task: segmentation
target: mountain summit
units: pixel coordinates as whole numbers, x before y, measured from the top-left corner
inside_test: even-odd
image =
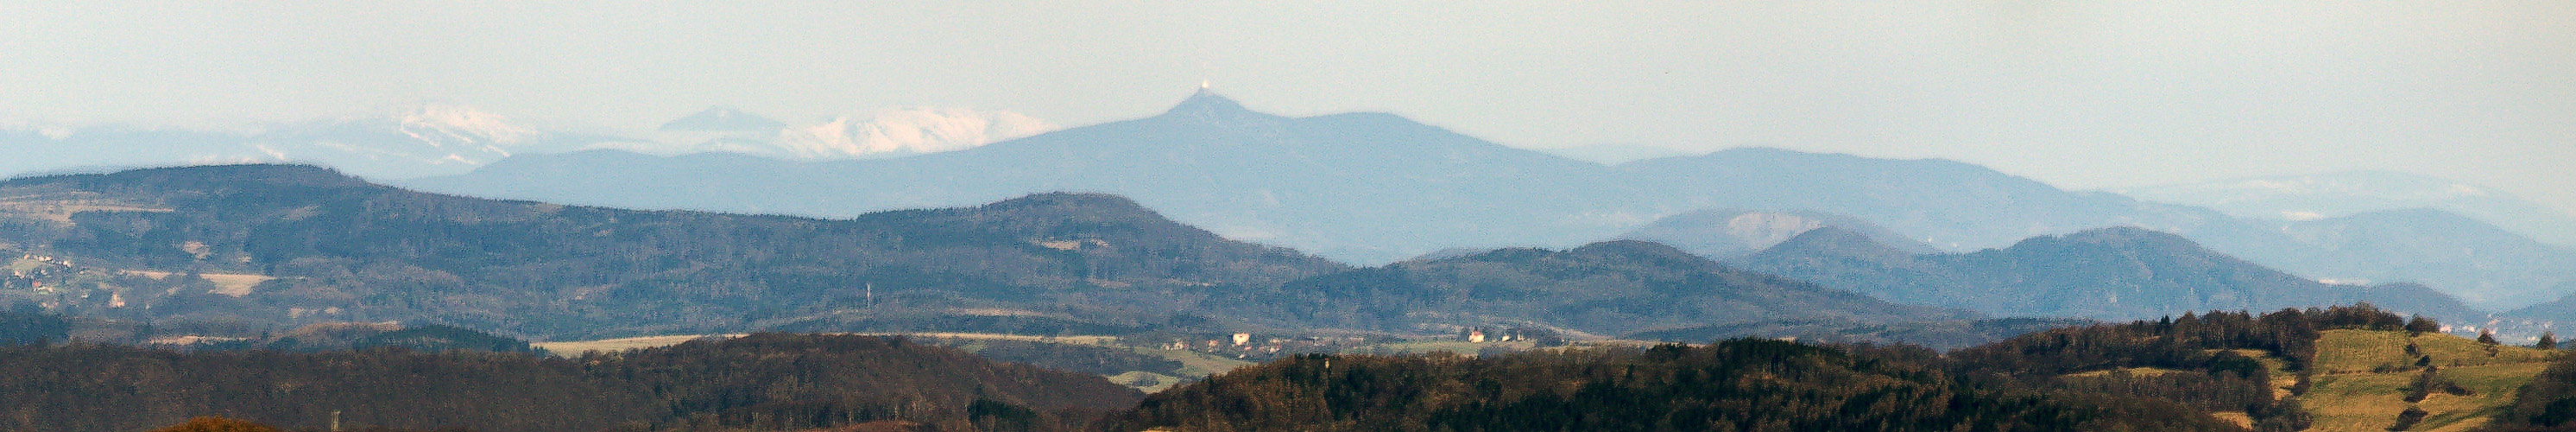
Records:
[[[1208,88],[1201,87],[1189,97],[1183,100],[1161,115],[1167,117],[1199,118],[1224,123],[1235,123],[1244,120],[1269,119],[1274,120],[1281,117],[1248,110],[1237,101],[1219,94]]]
[[[1568,214],[1568,209],[1610,208],[1606,198],[1637,195],[1600,192],[1620,189],[1608,167],[1503,146],[1385,113],[1352,113],[1293,118],[1252,111],[1218,92],[1201,90],[1155,116],[1054,131],[967,148],[900,158],[801,162],[752,160],[716,155],[663,157],[605,153],[528,155],[467,176],[427,179],[406,185],[473,195],[648,208],[683,208],[843,217],[865,211],[970,205],[1043,191],[1103,192],[1126,196],[1175,218],[1234,238],[1294,247],[1362,261],[1386,262],[1451,245],[1529,244],[1568,245],[1609,237],[1623,227]]]

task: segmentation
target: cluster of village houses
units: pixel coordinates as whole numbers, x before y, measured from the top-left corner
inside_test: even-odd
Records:
[[[1307,336],[1291,338],[1255,338],[1253,334],[1237,332],[1228,337],[1203,339],[1195,343],[1178,338],[1160,346],[1167,350],[1188,350],[1243,359],[1259,360],[1304,353],[1332,353],[1368,344],[1368,339],[1360,336]],[[1531,340],[1534,336],[1529,336],[1519,329],[1499,329],[1483,327],[1464,327],[1455,337],[1468,343],[1496,343]]]
[[[74,270],[69,261],[46,255],[23,254],[17,260],[21,262],[32,262],[38,264],[22,270],[15,265],[9,266],[6,277],[0,277],[0,289],[29,290],[41,293],[49,293],[58,288],[46,284],[45,280],[66,276]]]

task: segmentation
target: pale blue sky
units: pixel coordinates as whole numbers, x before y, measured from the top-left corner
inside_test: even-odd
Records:
[[[1954,2],[1386,2],[646,2],[28,2],[0,1],[0,121],[201,126],[356,115],[423,101],[459,103],[553,127],[637,132],[710,105],[729,105],[793,122],[894,107],[933,106],[1015,111],[1067,126],[1150,115],[1188,94],[1203,79],[1253,108],[1287,114],[1385,110],[1510,145],[1542,148],[1618,142],[1700,150],[1755,145],[1878,156],[1955,158],[2077,189],[2248,176],[2367,169],[2410,171],[2500,187],[2563,209],[2576,209],[2576,2]]]

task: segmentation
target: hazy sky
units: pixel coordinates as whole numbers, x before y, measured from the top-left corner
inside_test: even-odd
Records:
[[[198,126],[357,115],[428,101],[464,104],[553,127],[640,131],[711,105],[730,105],[792,122],[898,107],[957,107],[1020,112],[1060,125],[1079,125],[1155,114],[1206,80],[1253,108],[1286,114],[1384,110],[1518,147],[1553,147],[1613,143],[1705,150],[1754,145],[1888,157],[1942,157],[1975,163],[2077,189],[2274,174],[2393,168],[2500,187],[2564,209],[2576,209],[2576,2],[1945,2],[1414,2],[1309,0],[1296,2],[544,2],[132,3],[105,1],[0,3],[0,120]]]

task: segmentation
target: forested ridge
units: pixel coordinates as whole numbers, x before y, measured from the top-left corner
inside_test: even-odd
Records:
[[[2395,283],[2363,287],[2328,284],[2225,255],[2179,235],[2134,227],[2101,228],[2060,235],[2031,237],[2004,248],[1962,253],[1912,254],[1855,232],[1830,227],[1810,230],[1769,249],[1728,261],[1749,270],[1798,279],[1898,302],[1958,308],[2008,316],[2082,317],[2105,320],[2153,319],[2209,310],[2272,310],[2370,302],[2384,307],[2444,319],[2465,320],[2486,315],[2454,298],[2419,284]]]
[[[190,352],[90,344],[0,347],[0,401],[10,401],[0,419],[0,430],[60,432],[128,432],[177,423],[196,416],[218,415],[292,428],[324,427],[336,411],[344,425],[424,429],[461,427],[482,431],[665,431],[766,430],[831,427],[890,421],[912,422],[936,430],[1065,430],[1081,426],[1109,411],[1131,406],[1141,395],[1092,375],[989,361],[952,349],[868,336],[757,334],[735,339],[697,341],[669,347],[570,358],[455,350],[432,353],[390,348],[302,353],[263,350]]]
[[[1738,339],[1705,346],[1604,347],[1530,351],[1498,357],[1309,355],[1249,368],[1152,395],[1138,409],[1103,426],[1103,430],[1518,430],[2226,430],[2291,431],[2309,429],[2313,417],[2295,396],[2307,390],[2320,332],[2341,329],[2397,331],[2438,329],[2434,321],[2401,316],[2365,305],[2284,310],[2265,313],[2221,312],[2048,330],[1943,354],[1912,346],[1806,345],[1776,340]],[[2576,415],[2552,412],[2548,392],[2572,394],[2563,386],[2534,386],[2521,416],[2564,423]],[[2222,420],[2222,414],[2242,416],[2246,425]],[[2576,365],[2555,373],[2576,377]]]
[[[2105,324],[2037,332],[1950,353],[1946,358],[1961,375],[2002,386],[2127,394],[2173,401],[2211,412],[2240,412],[2251,418],[2257,431],[2294,431],[2308,428],[2312,419],[2295,399],[2280,396],[2273,390],[2286,378],[2290,396],[2305,392],[2320,330],[2346,328],[2380,330],[2405,330],[2410,320],[2363,304],[2355,307],[2288,309],[2258,315],[2242,312],[2214,312],[2119,324]],[[2275,371],[2255,356],[2280,359],[2291,377],[2275,377]],[[2132,373],[2135,368],[2152,368],[2153,373]],[[2417,325],[2432,325],[2429,320],[2416,319]]]
[[[1610,335],[1663,328],[1809,319],[1831,319],[1865,323],[1886,323],[1973,318],[1972,312],[1887,302],[1856,293],[1732,268],[1659,243],[1626,240],[1595,243],[1569,249],[1507,248],[1456,257],[1413,260],[1290,281],[1278,289],[1250,291],[1238,298],[1241,309],[1265,312],[1258,315],[1317,327],[1413,331],[1427,316],[1452,317],[1450,323],[1470,325],[1507,325],[1533,323]]]
[[[892,211],[834,220],[780,216],[610,209],[427,194],[386,187],[310,166],[236,165],[137,170],[108,174],[35,177],[0,181],[0,249],[40,258],[48,267],[120,269],[34,282],[46,285],[0,292],[78,315],[142,320],[169,319],[247,320],[292,325],[313,321],[429,320],[518,335],[549,336],[714,332],[781,327],[822,331],[927,330],[1100,334],[1170,323],[1185,301],[1225,287],[1268,286],[1345,267],[1294,251],[1226,240],[1204,230],[1173,222],[1124,198],[1092,194],[1040,194],[969,208]],[[227,292],[199,275],[232,274],[261,281]]]
[[[1160,428],[1187,431],[1665,431],[1976,430],[2001,431],[2096,430],[2237,430],[2233,426],[2173,402],[2096,393],[2009,391],[1952,378],[1928,352],[1869,348],[1834,349],[1775,340],[1737,339],[1704,346],[1662,345],[1649,348],[1598,348],[1524,352],[1490,359],[1438,355],[1406,357],[1311,355],[1248,368],[1151,396],[1134,411],[1105,425],[1102,430],[1135,431]]]
[[[1122,197],[1072,193],[1036,194],[975,207],[876,212],[843,219],[614,209],[458,197],[403,191],[308,166],[238,165],[148,169],[105,174],[37,177],[0,181],[0,253],[23,254],[33,271],[24,286],[0,287],[0,301],[36,302],[71,315],[142,322],[243,322],[288,329],[315,322],[431,322],[541,340],[773,330],[803,332],[973,332],[1045,335],[1276,332],[1328,329],[1405,334],[1440,333],[1461,326],[1551,327],[1612,335],[1648,330],[1786,320],[1835,320],[1858,326],[1976,318],[1969,312],[1891,303],[1867,296],[1739,270],[1659,244],[1620,240],[1564,250],[1512,248],[1453,258],[1416,260],[1359,270],[1291,250],[1234,241],[1173,221]]]

